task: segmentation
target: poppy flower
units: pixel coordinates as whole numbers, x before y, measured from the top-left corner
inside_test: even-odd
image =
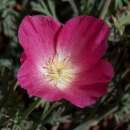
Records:
[[[89,105],[95,103],[98,98],[104,95],[107,91],[107,86],[112,78],[113,74],[113,69],[111,64],[102,57],[106,51],[107,47],[107,40],[109,33],[110,28],[108,26],[103,20],[90,16],[78,16],[71,19],[63,25],[49,16],[26,16],[23,20],[19,28],[18,35],[20,43],[24,51],[21,58],[21,66],[18,72],[17,77],[18,81],[22,88],[26,89],[30,96],[36,96],[48,101],[54,101],[58,100],[65,99],[69,101],[73,104],[77,106],[82,108]]]

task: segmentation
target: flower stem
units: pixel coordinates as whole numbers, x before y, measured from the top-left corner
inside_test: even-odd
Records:
[[[73,129],[74,130],[81,130],[79,129],[89,130],[90,128],[91,127],[96,125],[102,120],[109,115],[117,111],[118,110],[118,106],[113,107],[111,110],[110,110],[101,116],[102,117],[97,118],[93,118],[93,119],[86,122]]]
[[[15,91],[19,84],[18,85],[18,81],[17,80],[13,87],[14,92]]]
[[[22,116],[20,120],[20,126],[22,123],[22,121],[26,119],[31,113],[34,109],[40,105],[41,101],[39,98],[38,100],[36,100],[29,105],[29,106],[25,111]]]
[[[106,0],[106,1],[100,15],[101,20],[102,19],[104,19],[107,13],[109,7],[112,0]]]

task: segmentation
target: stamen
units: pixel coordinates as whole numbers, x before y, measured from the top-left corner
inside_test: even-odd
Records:
[[[55,59],[49,59],[47,63],[43,66],[44,71],[44,75],[46,79],[51,85],[56,86],[62,89],[63,89],[68,86],[69,86],[69,85],[72,81],[74,78],[74,74],[75,72],[74,67],[71,62],[69,58],[67,57],[65,57],[57,55],[53,58]]]

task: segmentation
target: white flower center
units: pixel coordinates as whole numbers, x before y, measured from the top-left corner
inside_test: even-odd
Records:
[[[69,86],[70,82],[71,83],[75,76],[74,75],[75,71],[74,67],[70,61],[71,60],[67,57],[65,58],[61,56],[57,55],[52,59],[49,59],[49,60],[45,66],[43,66],[44,72],[45,77],[51,85],[58,87],[61,89],[63,89]]]

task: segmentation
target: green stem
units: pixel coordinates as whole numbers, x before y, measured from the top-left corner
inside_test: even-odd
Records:
[[[94,118],[84,123],[73,129],[74,130],[81,130],[79,129],[83,130],[86,129],[84,130],[89,130],[91,126],[95,126],[96,125],[102,120],[109,115],[117,111],[118,110],[118,106],[116,106],[109,111],[100,117],[98,118]]]
[[[14,92],[15,91],[19,84],[18,85],[18,81],[17,80],[13,87]]]
[[[112,0],[106,0],[106,1],[100,15],[101,20],[102,19],[104,19],[107,13],[109,7]]]
[[[41,101],[42,100],[35,100],[34,103],[33,101],[25,111],[22,116],[20,120],[20,124],[22,124],[22,121],[26,119],[31,113],[34,109],[40,105]]]

